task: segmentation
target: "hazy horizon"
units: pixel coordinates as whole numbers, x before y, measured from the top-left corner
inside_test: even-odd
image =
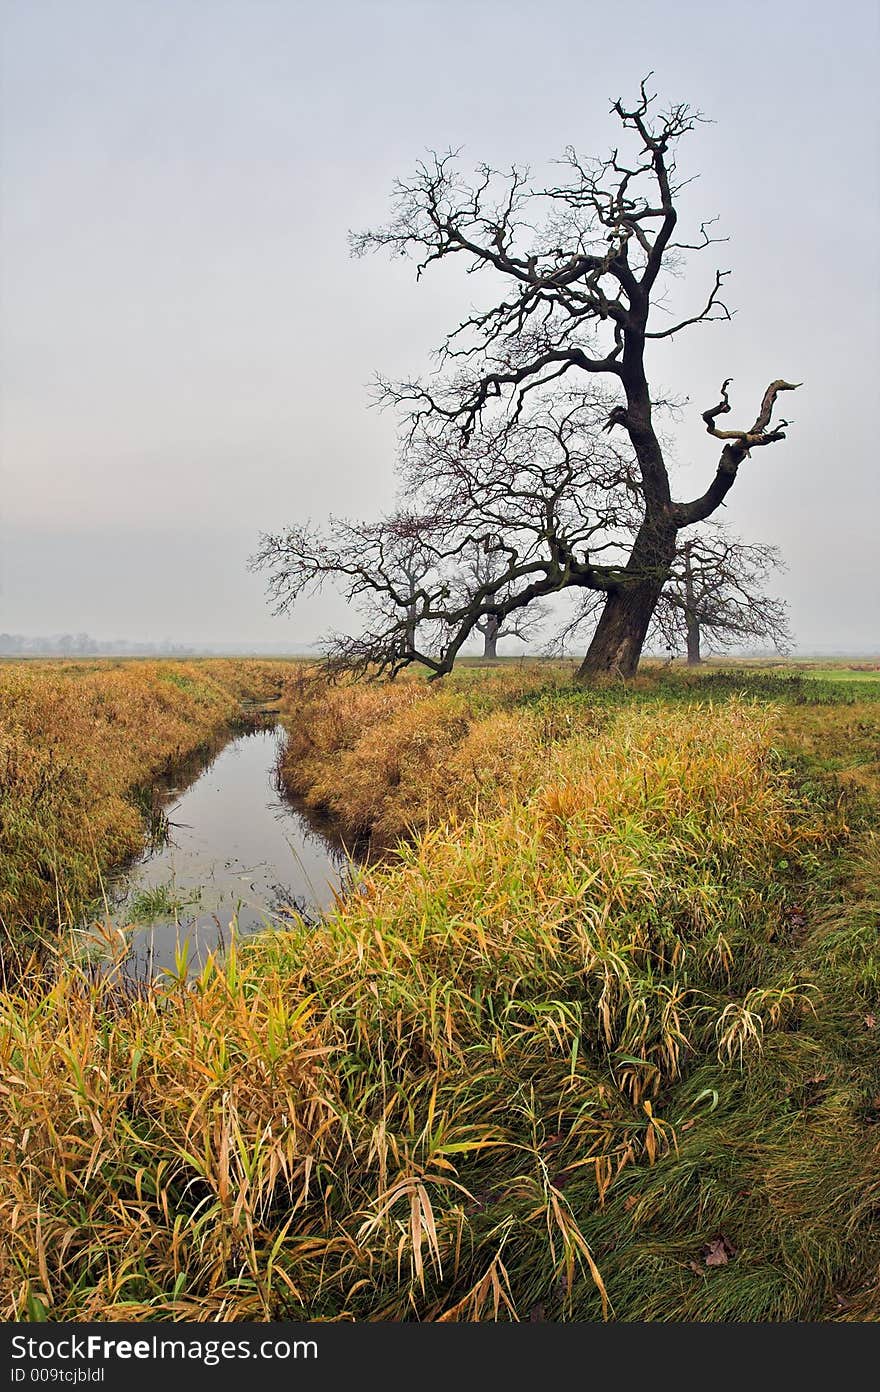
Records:
[[[341,2],[321,10],[285,0],[141,2],[137,0],[13,0],[4,10],[0,199],[0,632],[46,636],[87,631],[95,640],[310,648],[327,629],[353,626],[345,602],[327,593],[282,620],[269,615],[262,576],[246,571],[261,532],[336,513],[372,517],[392,505],[396,421],[368,407],[372,374],[415,375],[430,369],[432,349],[471,304],[473,284],[455,264],[416,282],[411,262],[348,258],[347,232],[386,220],[393,179],[408,175],[428,148],[462,147],[461,165],[531,163],[537,173],[572,143],[585,155],[604,152],[617,138],[608,99],[631,95],[646,72],[663,102],[683,100],[712,118],[679,147],[688,213],[712,218],[730,242],[693,260],[678,293],[700,302],[716,264],[726,269],[734,322],[695,328],[652,353],[654,387],[691,398],[674,436],[682,491],[710,478],[718,458],[699,417],[730,376],[735,417],[753,416],[765,384],[778,376],[805,384],[786,406],[789,439],[745,462],[723,517],[745,539],[779,546],[788,567],[773,587],[788,603],[798,652],[867,656],[880,650],[875,467],[869,408],[880,358],[878,126],[873,96],[880,49],[876,6],[851,0],[838,5],[739,3],[724,10],[724,26],[695,0],[662,10],[644,0],[628,5],[625,35],[596,1],[560,0],[550,35],[523,0]]]
[[[92,635],[80,633],[8,634],[0,632],[0,657],[25,656],[55,656],[62,658],[79,656],[136,657],[188,655],[197,656],[322,656],[324,649],[320,639],[307,643],[298,643],[289,639],[259,642],[232,639],[209,644],[161,639],[131,639],[119,634],[115,638],[98,640]],[[809,650],[793,649],[784,653],[762,644],[730,648],[723,651],[713,650],[704,644],[703,661],[720,662],[726,659],[755,658],[784,663],[823,658],[846,660],[876,660],[880,655],[880,648],[851,649],[817,648]],[[548,651],[537,642],[505,646],[509,650],[498,653],[496,660],[540,659],[580,661],[584,644],[574,643],[561,653]],[[644,648],[644,657],[668,660],[668,654],[649,639]],[[4,639],[24,639],[28,646],[24,649],[11,648]],[[466,649],[462,655],[470,660],[481,657],[478,649]],[[684,660],[685,654],[681,651],[674,655],[674,661]],[[89,639],[88,645],[80,646],[79,639]]]

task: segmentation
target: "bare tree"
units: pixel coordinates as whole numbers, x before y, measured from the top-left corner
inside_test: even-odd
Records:
[[[720,651],[757,642],[769,643],[778,651],[786,651],[791,643],[786,602],[767,593],[765,586],[773,572],[786,569],[778,547],[746,543],[717,524],[710,525],[682,539],[654,612],[647,640],[661,643],[668,653],[686,652],[688,666],[701,664],[703,640],[710,651]],[[601,597],[584,591],[575,608],[547,646],[550,652],[564,651],[572,640],[596,623],[600,613]]]
[[[655,611],[654,628],[669,650],[676,651],[685,646],[688,665],[699,665],[702,660],[702,640],[714,651],[756,642],[770,643],[779,651],[786,651],[791,642],[786,603],[768,594],[765,587],[773,572],[785,568],[778,548],[761,544],[748,544],[716,527],[692,535],[682,542]]]
[[[521,609],[517,614],[510,616],[506,627],[502,627],[502,621],[495,611],[490,611],[482,620],[478,620],[474,627],[484,636],[483,658],[489,660],[497,659],[497,644],[499,640],[510,637],[514,637],[526,642],[534,633],[536,626],[533,615]]]
[[[526,607],[517,609],[503,617],[497,609],[492,609],[476,620],[474,628],[483,638],[483,659],[497,660],[497,643],[503,639],[512,638],[525,642],[533,638],[545,616],[539,600]],[[477,546],[470,558],[463,563],[460,578],[462,593],[469,597],[493,581],[502,581],[506,563],[494,551],[487,552],[484,546]],[[502,587],[497,597],[503,601],[505,593]]]
[[[612,104],[629,151],[583,162],[572,148],[565,153],[566,181],[553,187],[532,187],[527,171],[515,167],[505,175],[482,165],[472,186],[459,177],[452,154],[420,164],[413,180],[396,185],[394,217],[388,226],[353,237],[355,254],[380,248],[417,259],[417,277],[435,262],[459,256],[469,272],[483,271],[500,279],[500,294],[485,308],[476,310],[448,335],[440,350],[440,372],[431,380],[381,384],[383,398],[406,412],[404,469],[419,491],[425,484],[425,464],[454,437],[461,456],[487,453],[478,437],[520,424],[528,398],[539,397],[562,378],[606,382],[612,393],[605,426],[625,433],[639,473],[642,513],[626,558],[613,569],[564,551],[558,537],[546,541],[554,550],[555,573],[540,578],[522,571],[521,557],[508,552],[508,613],[549,590],[577,586],[603,594],[601,615],[579,673],[585,678],[604,672],[633,674],[684,530],[710,517],[725,499],[750,451],[784,440],[786,421],[771,422],[779,393],[797,385],[778,378],[767,387],[754,422],[746,428],[721,430],[717,420],[731,411],[725,379],[718,404],[702,413],[708,433],[723,443],[715,471],[702,492],[687,500],[674,499],[663,447],[657,433],[645,359],[648,343],[671,338],[695,325],[730,317],[721,292],[727,272],[716,269],[701,303],[672,323],[658,322],[669,274],[678,274],[686,257],[716,243],[705,222],[691,238],[678,238],[676,146],[702,118],[681,103],[659,113],[644,81],[634,105]],[[449,670],[457,652],[458,616],[449,652],[434,665],[436,674]],[[472,628],[485,616],[482,600],[468,617]]]
[[[326,531],[297,525],[279,534],[262,537],[260,549],[250,560],[251,569],[270,569],[269,594],[275,613],[285,612],[296,599],[320,592],[329,580],[340,589],[366,623],[359,635],[329,633],[324,639],[329,669],[396,671],[410,662],[424,660],[418,642],[425,641],[428,650],[443,646],[442,622],[436,607],[446,588],[439,575],[443,554],[431,541],[436,534],[442,541],[443,529],[439,518],[404,508],[376,522],[363,522],[331,517]],[[419,625],[433,631],[419,635]]]
[[[640,486],[631,453],[602,432],[609,411],[607,399],[594,393],[561,398],[539,415],[524,411],[514,431],[501,423],[493,434],[487,428],[466,448],[447,431],[427,432],[409,452],[404,471],[409,506],[374,524],[332,518],[326,531],[300,526],[264,538],[251,566],[270,570],[269,590],[277,613],[330,582],[340,586],[367,623],[358,636],[330,635],[327,641],[330,665],[394,674],[413,661],[425,664],[435,677],[450,671],[465,641],[475,630],[491,638],[516,625],[538,600],[575,584],[604,593],[617,584],[634,525],[633,512]]]

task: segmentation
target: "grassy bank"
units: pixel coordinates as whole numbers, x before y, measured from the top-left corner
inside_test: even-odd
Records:
[[[242,698],[276,695],[285,671],[282,665],[243,661],[171,662],[95,662],[8,663],[0,665],[0,912],[6,956],[41,929],[75,921],[84,903],[96,890],[101,872],[139,850],[144,834],[145,798],[138,792],[164,768],[221,735],[238,713]]]
[[[371,838],[379,849],[421,832],[436,821],[481,805],[490,806],[506,790],[525,794],[540,771],[532,756],[522,768],[521,752],[546,749],[569,736],[599,734],[621,710],[636,707],[667,710],[740,701],[773,711],[773,738],[788,759],[807,761],[813,771],[836,774],[845,782],[880,788],[880,681],[855,686],[847,682],[848,668],[830,669],[820,678],[809,670],[775,673],[745,666],[691,671],[658,666],[633,681],[583,689],[575,683],[572,663],[467,667],[440,687],[414,677],[391,684],[341,684],[328,691],[319,674],[303,665],[287,683],[281,705],[289,733],[280,773],[289,791],[317,810],[328,812],[354,843]]]
[[[663,677],[587,693],[544,671],[466,676],[439,691],[416,683],[326,690],[299,679],[287,688],[293,730],[286,774],[313,801],[346,816],[352,832],[421,833],[389,863],[375,868],[319,930],[263,936],[190,987],[172,985],[127,1003],[67,966],[48,991],[8,991],[0,1001],[0,1135],[0,1273],[8,1318],[334,1318],[719,1320],[866,1319],[877,1318],[880,965],[876,956],[880,866],[873,822],[880,704],[789,680]]]

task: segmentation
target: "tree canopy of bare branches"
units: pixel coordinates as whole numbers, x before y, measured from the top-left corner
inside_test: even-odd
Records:
[[[282,609],[332,575],[386,620],[358,639],[336,640],[339,661],[372,659],[385,671],[423,660],[436,676],[448,671],[471,631],[524,609],[540,597],[574,586],[602,596],[601,612],[580,674],[633,673],[686,529],[705,521],[721,506],[751,452],[785,439],[787,421],[773,418],[779,395],[797,385],[780,378],[769,383],[752,424],[721,429],[718,421],[732,413],[727,378],[716,403],[701,414],[708,433],[722,447],[703,489],[687,499],[674,497],[646,367],[648,346],[703,324],[730,317],[723,293],[727,271],[715,269],[691,309],[673,322],[658,317],[668,276],[717,242],[708,222],[688,236],[678,230],[676,150],[702,117],[681,103],[660,111],[644,81],[634,103],[613,102],[622,142],[606,158],[585,160],[568,148],[559,184],[535,187],[524,168],[503,173],[482,165],[472,183],[460,176],[455,155],[433,156],[396,187],[389,225],[353,237],[355,255],[379,249],[415,259],[417,278],[450,256],[491,284],[485,303],[452,330],[439,349],[439,370],[427,379],[380,384],[381,396],[403,415],[401,474],[408,506],[418,517],[419,580],[403,580],[394,517],[374,526],[338,521],[323,536],[297,529],[265,539],[256,562],[273,570],[272,595]],[[465,596],[451,575],[475,546],[492,558],[491,575],[476,579]]]
[[[502,423],[492,435],[485,429],[466,451],[445,431],[423,437],[407,458],[408,498],[417,498],[418,509],[400,510],[372,524],[332,518],[324,530],[298,526],[265,538],[251,566],[270,570],[269,589],[277,613],[333,581],[359,611],[366,626],[358,635],[330,635],[326,641],[331,667],[349,666],[393,675],[412,662],[420,662],[437,676],[449,671],[471,632],[520,626],[520,616],[542,599],[578,582],[601,591],[615,582],[633,524],[631,499],[639,493],[630,455],[600,430],[607,416],[607,402],[593,396],[557,402],[536,418],[522,418],[512,433]]]

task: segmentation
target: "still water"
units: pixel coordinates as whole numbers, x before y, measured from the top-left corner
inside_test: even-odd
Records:
[[[344,848],[330,831],[285,798],[277,783],[276,764],[283,739],[282,727],[257,729],[232,739],[186,787],[171,782],[161,788],[161,801],[167,824],[167,837],[111,881],[107,892],[111,921],[124,930],[129,949],[121,966],[126,977],[146,978],[178,968],[184,954],[188,972],[197,971],[210,952],[223,951],[233,936],[247,936],[270,927],[283,927],[295,913],[317,916],[333,902],[333,893],[342,887],[351,864]]]

